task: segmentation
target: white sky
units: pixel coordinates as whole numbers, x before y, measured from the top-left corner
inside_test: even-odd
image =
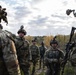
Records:
[[[50,35],[51,33],[51,35],[64,34],[62,35],[70,34],[70,31],[72,26],[76,27],[76,19],[73,15],[72,12],[70,16],[67,16],[66,14],[66,10],[69,9],[76,9],[76,0],[0,0],[0,2],[1,6],[6,8],[8,10],[6,10],[8,14],[8,21],[9,23],[7,27],[6,25],[2,20],[3,27],[4,25],[4,31],[5,29],[10,31],[15,34],[16,34],[21,25],[24,25],[26,32],[27,30],[27,35],[40,36],[46,35]]]

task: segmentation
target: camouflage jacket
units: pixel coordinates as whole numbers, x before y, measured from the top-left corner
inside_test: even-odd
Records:
[[[25,41],[25,38],[23,38],[17,37],[15,40],[16,48],[19,61],[25,61],[23,60],[27,61],[30,60],[30,56],[29,47],[29,43],[26,39]]]
[[[40,56],[44,56],[44,54],[47,49],[45,46],[40,46],[39,48]]]
[[[6,72],[8,70],[8,72],[9,74],[8,75],[22,75],[20,74],[20,68],[19,68],[18,59],[17,59],[16,49],[14,44],[13,41],[10,40],[7,36],[9,36],[10,34],[5,31],[4,31],[0,29],[0,48],[2,50],[2,53],[3,55],[2,56],[3,57],[3,61],[5,63],[4,65],[6,65],[6,66],[4,66],[5,68],[7,68]],[[0,67],[1,69],[3,70],[3,67],[1,68],[1,66]],[[1,70],[0,73],[1,73]],[[0,60],[1,61],[1,60]],[[1,64],[1,63],[0,63]],[[4,70],[5,71],[5,70]],[[3,74],[2,74],[3,75]]]
[[[31,45],[30,47],[31,55],[33,55],[39,57],[39,51],[38,46],[34,45]]]
[[[64,54],[62,50],[58,49],[59,48],[53,49],[51,46],[50,49],[45,52],[45,57],[44,55],[45,61],[45,63],[50,63],[55,62],[59,63],[63,60],[64,56]]]

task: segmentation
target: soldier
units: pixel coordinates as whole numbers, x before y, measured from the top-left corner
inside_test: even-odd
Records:
[[[55,39],[51,41],[50,44],[51,45],[50,49],[45,52],[45,65],[47,66],[47,70],[45,74],[46,75],[60,75],[60,66],[62,59],[63,61],[64,53],[59,49],[58,48],[58,43]]]
[[[31,44],[30,49],[32,57],[32,61],[33,65],[32,74],[30,75],[34,75],[35,71],[35,68],[39,58],[39,50],[37,45],[36,44],[36,40],[32,40],[32,46]]]
[[[0,75],[21,75],[19,66],[16,53],[16,49],[14,44],[13,41],[12,41],[8,38],[8,34],[9,36],[11,35],[6,32],[2,30],[3,28],[1,24],[0,25]]]
[[[25,75],[29,75],[29,71],[30,63],[29,62],[30,58],[29,45],[28,41],[25,39],[26,31],[22,28],[24,28],[22,25],[21,27],[18,31],[17,34],[18,32],[18,37],[14,40],[15,42],[17,53],[20,66],[21,69],[24,74]]]
[[[41,46],[39,48],[40,56],[39,69],[41,69],[41,62],[42,64],[44,69],[44,54],[47,49],[45,45],[44,46],[44,42],[41,42]]]

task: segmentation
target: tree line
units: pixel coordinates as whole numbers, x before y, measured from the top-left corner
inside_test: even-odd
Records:
[[[54,36],[53,35],[45,36],[32,36],[28,35],[24,37],[29,41],[30,45],[31,43],[31,41],[35,38],[37,38],[37,45],[40,46],[41,42],[44,41],[45,46],[48,48],[50,46],[50,42],[53,38]],[[65,50],[66,44],[67,44],[69,39],[69,35],[63,35],[57,34],[59,35],[55,35],[57,36],[56,40],[58,41],[59,47],[63,50]],[[75,33],[72,39],[72,42],[75,42],[76,40],[76,33]]]

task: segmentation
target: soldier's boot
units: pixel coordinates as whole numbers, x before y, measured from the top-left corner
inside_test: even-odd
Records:
[[[35,66],[33,66],[32,74],[30,75],[34,75],[35,71]]]
[[[39,69],[41,69],[41,58],[39,64]]]
[[[25,75],[29,75],[29,68],[28,68],[24,66],[22,69],[22,70],[24,74]]]
[[[43,70],[45,66],[44,63],[44,59],[43,61]]]

